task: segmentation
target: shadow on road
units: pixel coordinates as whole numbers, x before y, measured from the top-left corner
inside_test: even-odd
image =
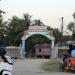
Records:
[[[66,71],[66,73],[68,73],[75,74],[75,70],[70,70],[72,71]]]

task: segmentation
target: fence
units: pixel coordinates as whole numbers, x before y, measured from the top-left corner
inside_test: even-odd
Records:
[[[7,55],[11,56],[13,58],[20,58],[21,57],[20,53],[21,47],[9,46],[11,47],[6,47]]]
[[[58,47],[58,57],[62,57],[62,54],[67,53],[67,50],[68,52],[69,48],[64,48],[60,47],[59,49]]]

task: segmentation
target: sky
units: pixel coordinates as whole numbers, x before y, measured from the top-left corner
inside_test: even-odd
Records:
[[[36,19],[40,19],[43,23],[44,22],[45,25],[50,26],[54,28],[60,28],[61,24],[61,17],[64,17],[64,28],[66,28],[67,24],[72,21],[73,21],[73,19],[72,15],[75,11],[75,0],[4,0],[0,1],[0,8],[7,13],[4,15],[4,19],[6,20],[10,18],[15,15],[21,18],[22,18],[24,13],[30,13],[28,14],[32,15],[32,20]]]

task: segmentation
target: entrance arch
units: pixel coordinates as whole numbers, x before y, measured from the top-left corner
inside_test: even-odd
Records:
[[[50,36],[50,31],[47,30],[47,26],[30,26],[29,29],[30,30],[24,31],[24,34],[22,38],[22,41],[21,48],[22,46],[21,55],[22,58],[25,57],[26,52],[25,51],[25,40],[29,38],[31,36],[36,34],[45,36],[46,37],[51,40],[51,46],[52,50],[54,47],[54,43],[55,39],[51,34]]]

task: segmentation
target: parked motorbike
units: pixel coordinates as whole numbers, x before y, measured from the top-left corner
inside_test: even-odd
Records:
[[[13,68],[13,61],[10,56],[7,56],[5,55],[1,57],[3,60],[4,61],[0,62],[0,75],[12,75],[11,72]]]

